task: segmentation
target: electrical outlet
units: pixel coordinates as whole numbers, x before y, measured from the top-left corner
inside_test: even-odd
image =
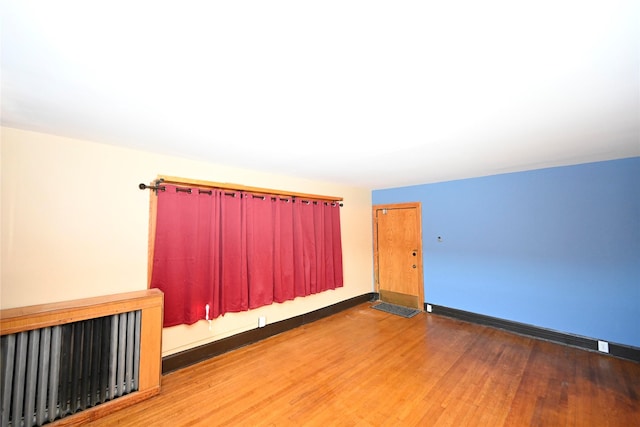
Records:
[[[430,313],[432,312],[432,306],[429,304],[427,304],[426,307],[426,311]]]
[[[260,316],[258,319],[258,327],[261,328],[265,326],[266,324],[266,317],[264,316]]]
[[[609,343],[605,341],[598,340],[598,351],[606,353],[609,353]]]

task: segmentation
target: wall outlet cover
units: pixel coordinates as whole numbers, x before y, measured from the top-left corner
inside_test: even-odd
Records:
[[[600,352],[609,353],[609,343],[605,341],[600,341],[599,339],[598,344],[598,349]]]

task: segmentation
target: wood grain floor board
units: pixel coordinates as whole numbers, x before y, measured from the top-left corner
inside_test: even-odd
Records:
[[[364,304],[164,376],[160,395],[134,406],[111,414],[91,425],[100,426],[373,426],[640,426],[640,364],[424,312],[408,319],[371,309],[371,303]]]

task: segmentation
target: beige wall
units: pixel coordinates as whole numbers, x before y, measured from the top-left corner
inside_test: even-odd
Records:
[[[344,205],[341,212],[345,286],[340,289],[242,313],[228,314],[213,321],[210,329],[204,320],[190,327],[182,326],[165,329],[163,336],[163,356],[254,328],[260,315],[270,323],[306,313],[346,299],[373,291],[372,266],[371,190],[234,168],[198,161],[8,128],[1,128],[1,198],[2,206],[0,307],[8,308],[144,289],[147,285],[147,267],[149,192],[137,189],[140,182],[149,183],[158,174],[344,197]]]

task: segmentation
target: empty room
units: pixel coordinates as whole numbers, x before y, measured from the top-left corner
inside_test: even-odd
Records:
[[[1,104],[0,425],[316,426],[621,426],[640,425],[640,75],[638,5],[627,1],[485,2],[382,1],[268,2],[26,1],[0,3]]]

